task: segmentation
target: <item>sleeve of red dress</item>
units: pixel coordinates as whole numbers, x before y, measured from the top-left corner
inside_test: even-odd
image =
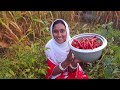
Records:
[[[50,78],[52,75],[52,73],[56,65],[54,64],[48,59],[47,62],[48,66],[47,71],[46,79],[50,79]]]

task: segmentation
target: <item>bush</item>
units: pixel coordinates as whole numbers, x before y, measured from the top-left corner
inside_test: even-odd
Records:
[[[97,78],[112,79],[116,79],[120,78],[120,54],[119,56],[120,52],[120,45],[119,47],[120,41],[120,31],[118,30],[113,29],[112,24],[113,23],[109,24],[108,24],[106,28],[104,28],[101,26],[98,28],[96,28],[96,33],[98,33],[102,35],[107,39],[108,43],[107,47],[104,49],[101,59],[95,62],[94,62],[87,66],[85,70],[87,70],[85,71],[89,73],[87,74],[91,77],[89,78],[94,78],[95,80],[95,78],[99,79]]]
[[[40,44],[38,43],[31,44],[31,46],[24,46],[24,45],[19,43],[19,44],[12,45],[7,52],[5,57],[0,58],[0,78],[4,78],[21,79],[36,79],[38,78],[43,79],[45,78],[46,70],[47,67],[45,63],[45,59],[43,54],[43,49],[40,48]]]

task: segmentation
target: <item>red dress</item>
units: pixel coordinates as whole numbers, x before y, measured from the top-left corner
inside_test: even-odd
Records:
[[[62,73],[58,74],[60,75],[52,76],[52,73],[54,69],[57,65],[53,64],[50,60],[47,60],[48,67],[47,72],[46,79],[88,79],[88,76],[84,74],[84,73],[80,65],[78,67],[76,71],[72,72],[68,72],[68,69],[67,69]]]

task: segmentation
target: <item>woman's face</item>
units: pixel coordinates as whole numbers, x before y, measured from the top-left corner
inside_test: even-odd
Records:
[[[59,23],[55,25],[52,32],[53,32],[53,36],[57,43],[58,42],[60,44],[66,41],[67,33],[64,25],[60,23]]]

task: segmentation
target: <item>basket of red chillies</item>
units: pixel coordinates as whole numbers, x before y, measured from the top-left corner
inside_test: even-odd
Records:
[[[76,58],[84,62],[91,62],[99,59],[102,54],[103,49],[107,46],[107,40],[102,36],[98,34],[92,33],[82,33],[84,34],[80,34],[75,36],[70,39],[72,40],[69,40],[69,44],[70,48],[72,51],[75,57]]]

